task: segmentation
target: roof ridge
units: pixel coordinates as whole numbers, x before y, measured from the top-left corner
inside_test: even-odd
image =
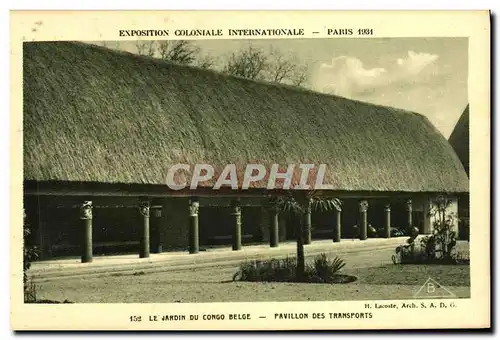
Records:
[[[224,78],[241,80],[245,82],[268,86],[274,88],[280,88],[297,92],[350,101],[369,106],[388,109],[401,113],[412,114],[428,119],[425,115],[421,113],[387,105],[372,103],[335,94],[322,92],[308,88],[281,83],[277,83],[265,80],[245,78],[245,77],[224,73],[216,70],[199,67],[195,65],[183,64],[150,56],[137,54],[129,51],[113,49],[105,46],[101,46],[93,43],[89,43],[78,41],[56,41],[61,42],[90,47],[108,52],[125,55],[140,60],[147,60],[159,64],[163,64],[176,67],[185,68],[205,73],[209,73]]]

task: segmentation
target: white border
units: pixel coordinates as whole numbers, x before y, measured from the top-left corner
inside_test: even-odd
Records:
[[[462,3],[436,0],[422,0],[412,3],[395,0],[387,1],[356,1],[352,0],[318,1],[310,0],[297,5],[285,0],[276,0],[271,2],[267,0],[241,1],[193,1],[189,3],[141,0],[141,9],[156,9],[160,8],[179,9],[488,9],[492,9],[494,13],[498,7],[498,1],[484,0],[467,1]],[[68,9],[115,9],[115,2],[102,0],[87,0],[83,6],[60,0],[45,1],[42,7],[40,2],[17,0],[3,1],[0,7],[6,6],[6,10],[0,12],[0,26],[4,43],[10,41],[9,30],[9,13],[7,9],[57,9],[61,8]],[[9,161],[9,111],[0,116],[0,126],[3,131],[0,132],[0,154],[3,162],[0,170],[2,181],[0,188],[0,201],[5,203],[1,205],[0,216],[9,216],[9,189],[10,184]],[[9,283],[10,268],[4,264],[5,278],[1,282],[5,293],[3,302],[1,339],[14,336],[9,328],[10,305],[8,301],[10,292]],[[9,80],[9,44],[3,44],[4,51],[0,55],[3,72],[2,82],[3,106],[6,111],[10,109]],[[10,258],[10,238],[7,231],[9,223],[4,220],[4,235],[2,239],[4,243],[1,249],[3,253],[1,258],[6,259]],[[126,5],[122,5],[121,9],[139,9],[136,2],[132,2]],[[496,231],[496,244],[500,244],[498,234]],[[103,335],[92,334],[92,337],[99,338]],[[27,339],[35,335],[25,335]],[[145,335],[134,335],[134,337],[141,337]],[[493,208],[498,212],[498,205]],[[334,335],[339,338],[345,335]],[[443,333],[435,336],[443,337]],[[496,57],[492,62],[499,61]],[[175,336],[173,333],[167,336]],[[70,337],[70,334],[63,337]],[[492,97],[496,97],[496,92]],[[420,336],[430,336],[421,334]]]

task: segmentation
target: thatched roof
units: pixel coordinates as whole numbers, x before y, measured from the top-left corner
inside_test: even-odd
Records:
[[[464,167],[467,174],[469,175],[469,104],[463,112],[449,138],[449,142],[452,146],[462,163]]]
[[[267,165],[297,163],[328,164],[324,183],[333,185],[336,190],[424,192],[468,192],[468,180],[460,161],[447,141],[424,116],[392,108],[379,106],[287,86],[262,83],[157,60],[86,44],[67,42],[24,43],[24,179],[30,181],[58,181],[138,184],[165,184],[166,169],[177,163],[206,163],[214,165],[218,171],[228,163],[235,163],[239,169],[252,161]],[[256,187],[266,187],[264,181]]]

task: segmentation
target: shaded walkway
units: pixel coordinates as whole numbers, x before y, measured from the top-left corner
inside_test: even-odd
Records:
[[[34,262],[30,271],[35,281],[46,281],[73,277],[106,276],[118,273],[131,273],[142,271],[150,273],[155,272],[175,271],[185,269],[205,268],[212,266],[221,266],[234,265],[249,259],[257,259],[276,258],[296,255],[296,242],[286,242],[275,248],[271,248],[267,245],[259,245],[243,247],[241,251],[232,251],[230,247],[208,249],[197,254],[190,254],[186,252],[167,252],[159,254],[151,254],[150,258],[140,258],[136,255],[105,256],[95,257],[93,263],[81,263],[79,258],[63,259]],[[344,253],[392,248],[405,242],[407,236],[387,239],[369,239],[365,241],[357,240],[343,240],[339,243],[334,243],[330,240],[317,241],[305,246],[305,256],[313,256],[323,252],[330,253]]]

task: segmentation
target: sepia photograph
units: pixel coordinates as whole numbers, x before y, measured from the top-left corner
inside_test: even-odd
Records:
[[[483,241],[471,235],[487,225],[474,225],[470,196],[470,116],[477,112],[471,100],[470,36],[438,36],[379,37],[370,26],[326,27],[319,38],[309,38],[299,24],[289,29],[248,28],[216,29],[212,27],[191,29],[115,29],[116,39],[24,39],[21,45],[22,89],[22,186],[20,194],[22,206],[23,306],[42,305],[51,308],[122,304],[174,304],[160,313],[129,312],[123,319],[124,325],[193,322],[246,322],[372,319],[382,312],[446,312],[471,299],[471,266],[485,265],[484,260],[470,254]],[[299,309],[260,307],[222,312],[208,308],[195,314],[196,307],[212,303],[297,303],[357,303],[355,308]],[[32,32],[44,29],[44,20],[33,23]],[[474,176],[489,177],[489,173],[474,172]]]
[[[24,159],[25,261],[35,257],[27,271],[27,302],[207,302],[378,299],[411,298],[429,278],[443,286],[431,295],[469,297],[468,151],[467,38],[379,39],[211,41],[25,42],[23,48]],[[285,188],[267,189],[273,163],[282,166],[274,173],[275,181],[291,178],[291,185],[299,185],[302,173],[312,177],[319,164],[326,164],[324,181],[333,188],[325,190]],[[186,164],[188,183],[199,182],[196,188],[173,190],[166,186],[167,171],[176,164]],[[232,172],[223,173],[226,164],[234,165],[235,183],[242,183],[248,163],[262,165],[262,172],[255,166],[249,188],[224,185],[212,189],[217,178],[228,179]]]

